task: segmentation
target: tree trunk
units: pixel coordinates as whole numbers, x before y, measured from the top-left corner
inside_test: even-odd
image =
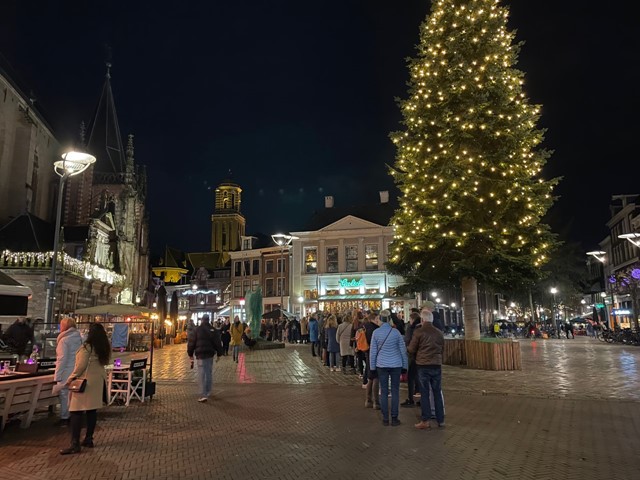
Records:
[[[462,287],[462,299],[465,336],[465,340],[480,340],[480,330],[478,304],[477,281],[474,277],[463,277],[461,285]]]
[[[529,301],[531,312],[531,316],[530,320],[535,324],[538,323],[537,313],[536,312],[534,308],[534,304],[533,302],[531,289],[529,289],[528,293],[529,297]]]

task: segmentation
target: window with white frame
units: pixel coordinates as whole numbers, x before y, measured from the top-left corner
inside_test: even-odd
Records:
[[[338,247],[327,247],[326,252],[326,269],[327,273],[334,273],[338,272],[339,267],[338,258]]]
[[[242,291],[242,285],[241,281],[236,281],[234,284],[234,298],[240,298],[243,296]]]
[[[305,261],[304,270],[305,273],[317,273],[317,247],[304,247],[304,263]]]
[[[284,272],[286,269],[286,258],[282,258],[277,260],[277,272],[280,273]]]
[[[274,279],[272,278],[269,278],[265,279],[265,289],[264,296],[269,297],[274,296],[275,293],[274,288]]]
[[[277,288],[276,295],[279,296],[286,295],[286,279],[281,277],[280,276],[277,280]]]
[[[351,272],[358,271],[358,245],[346,245],[345,248],[346,270],[347,272]]]
[[[373,270],[378,270],[378,244],[366,244],[365,247],[365,269],[370,271]]]
[[[273,271],[274,265],[273,260],[267,260],[265,263],[265,273],[273,273]]]

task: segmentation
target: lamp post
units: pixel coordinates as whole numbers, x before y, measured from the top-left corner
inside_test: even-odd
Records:
[[[53,322],[54,305],[57,276],[57,261],[60,237],[63,196],[64,187],[68,178],[82,173],[92,164],[96,161],[95,157],[89,154],[82,152],[71,151],[62,154],[62,160],[54,162],[54,170],[56,174],[60,176],[57,204],[56,219],[50,277],[48,283],[48,292],[46,300],[45,315],[45,323],[50,327]]]
[[[640,330],[638,310],[640,309],[638,303],[638,284],[640,281],[640,277],[638,277],[638,269],[634,268],[631,273],[632,280],[629,286],[629,292],[631,296],[632,304],[632,309],[631,322],[633,327],[636,332]],[[627,233],[618,235],[618,238],[626,239],[628,241],[637,248],[640,248],[640,233],[635,232],[633,233]],[[612,304],[612,312],[614,306]]]
[[[281,247],[280,272],[280,286],[281,300],[280,305],[281,315],[283,315],[284,305],[284,272],[285,268],[284,259],[284,255],[285,247],[289,246],[293,240],[299,238],[294,236],[280,233],[271,235],[273,242]]]
[[[560,331],[558,323],[556,316],[556,295],[558,291],[557,288],[553,287],[550,290],[551,295],[552,293],[553,299],[552,314],[553,318],[557,331],[557,337],[560,338]]]
[[[615,324],[615,314],[613,313],[614,301],[614,295],[612,287],[610,290],[611,294],[611,313],[606,308],[606,293],[601,294],[602,300],[604,303],[605,307],[603,310],[606,314],[606,322],[611,329]],[[591,256],[603,264],[605,263],[605,258],[606,252],[597,250],[587,252],[587,255]],[[594,305],[597,303],[596,298],[598,297],[593,297]],[[603,276],[604,274],[604,266],[603,268]],[[595,307],[597,313],[597,307]]]

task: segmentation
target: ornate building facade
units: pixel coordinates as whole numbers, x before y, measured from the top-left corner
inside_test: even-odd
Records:
[[[110,82],[110,74],[108,70],[95,116],[90,124],[88,142],[82,130],[82,147],[97,158],[95,165],[79,176],[70,178],[63,193],[64,206],[54,308],[56,314],[73,312],[77,308],[116,302],[129,303],[144,298],[149,277],[148,242],[148,223],[145,206],[146,178],[144,169],[136,166],[134,158],[133,137],[129,136],[127,148],[123,148]],[[30,98],[23,93],[4,71],[0,69],[0,270],[31,289],[33,293],[28,312],[29,317],[45,317],[46,287],[50,274],[55,228],[54,211],[58,194],[58,178],[54,173],[53,164],[63,152],[55,135]]]

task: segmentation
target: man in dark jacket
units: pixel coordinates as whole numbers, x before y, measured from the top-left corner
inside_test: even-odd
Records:
[[[197,361],[199,385],[201,394],[198,402],[206,402],[212,390],[213,362],[213,358],[217,353],[219,361],[223,354],[223,349],[219,330],[213,328],[209,322],[209,315],[204,315],[201,320],[201,324],[195,329],[195,333],[188,343],[187,352],[193,366],[194,358],[194,353]]]
[[[29,343],[33,344],[34,338],[34,333],[26,319],[23,318],[19,318],[8,328],[5,334],[5,341],[10,348],[18,355],[21,360],[28,355],[27,348]]]
[[[429,421],[431,417],[431,404],[429,396],[429,389],[432,389],[436,419],[439,427],[444,427],[444,408],[441,387],[441,374],[442,356],[444,348],[444,337],[442,332],[433,325],[433,315],[424,307],[421,312],[422,327],[416,330],[407,349],[410,355],[414,355],[417,368],[419,385],[421,394],[421,421],[414,426],[419,429],[427,429],[431,428]]]
[[[426,301],[423,305],[422,309],[425,309],[432,313],[433,319],[433,326],[438,329],[442,332],[444,332],[444,325],[440,317],[440,315],[436,308],[435,302],[430,301]]]
[[[407,400],[400,404],[403,407],[412,407],[415,405],[414,398],[414,394],[416,389],[417,373],[417,367],[414,355],[409,354],[409,365],[407,378],[408,396]],[[410,322],[406,330],[405,337],[405,343],[407,347],[410,345],[413,335],[421,327],[421,318],[419,313],[412,312],[410,316]]]

